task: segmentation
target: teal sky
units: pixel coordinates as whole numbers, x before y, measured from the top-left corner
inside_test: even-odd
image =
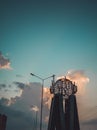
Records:
[[[30,75],[31,72],[40,76],[44,78],[54,74],[57,76],[67,75],[65,74],[70,70],[74,70],[77,72],[84,71],[86,75],[85,79],[89,78],[90,80],[87,89],[88,94],[85,98],[89,97],[89,101],[91,98],[91,107],[93,106],[96,111],[97,106],[95,102],[95,97],[97,100],[97,79],[97,21],[97,0],[71,0],[73,1],[65,0],[11,0],[5,1],[1,1],[0,6],[0,63],[0,97],[15,97],[19,93],[13,90],[16,90],[16,86],[13,82],[25,83],[32,82],[41,82],[36,78]],[[3,69],[1,66],[2,62],[1,55],[6,59],[9,59],[11,70]],[[6,89],[10,89],[10,91],[6,91],[1,89],[6,86],[3,85],[7,85]],[[45,85],[50,85],[50,80],[45,82]],[[93,130],[97,129],[97,124],[96,126]],[[84,128],[83,130],[88,130],[88,128],[86,129]],[[13,87],[8,86],[12,85]],[[88,100],[88,104],[90,103]],[[97,115],[96,118],[97,120]]]
[[[44,77],[54,73],[58,75],[60,74],[64,74],[70,69],[79,69],[90,70],[94,72],[97,70],[97,65],[96,67],[97,62],[96,58],[97,54],[97,11],[95,2],[87,1],[68,2],[64,1],[38,1],[36,2],[32,1],[26,2],[19,1],[15,2],[9,1],[1,3],[1,18],[0,23],[1,27],[0,49],[3,54],[4,55],[8,54],[8,59],[9,57],[13,70],[10,72],[1,71],[5,78],[5,74],[10,77],[17,74],[20,74],[25,76],[32,72]]]
[[[36,1],[38,2],[33,1],[25,2],[20,1],[8,2],[9,1],[0,3],[1,15],[0,25],[1,31],[0,46],[0,50],[4,56],[10,59],[11,66],[13,70],[9,71],[4,70],[0,70],[1,82],[5,82],[7,83],[16,80],[20,80],[15,78],[17,74],[24,76],[21,80],[28,80],[27,77],[29,77],[30,71],[43,77],[45,77],[53,74],[60,75],[66,74],[67,71],[72,69],[76,70],[80,70],[91,71],[97,73],[97,62],[96,58],[97,54],[97,15],[96,2],[86,1],[73,2],[61,1]]]
[[[63,1],[45,1],[40,1],[16,1],[12,1],[2,2],[0,5],[1,12],[0,29],[1,34],[0,39],[0,50],[4,56],[10,58],[11,67],[14,69],[11,71],[0,70],[1,82],[7,82],[15,80],[17,73],[25,77],[24,80],[29,77],[30,71],[43,77],[45,77],[53,74],[60,75],[65,74],[68,70],[73,69],[80,69],[97,73],[97,62],[96,58],[97,54],[97,11],[96,7],[97,3],[94,1],[75,1],[71,2]]]

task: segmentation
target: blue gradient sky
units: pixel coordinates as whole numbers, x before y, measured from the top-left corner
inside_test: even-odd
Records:
[[[0,22],[1,28],[0,48],[4,56],[7,52],[10,59],[11,65],[15,73],[26,75],[27,73],[34,72],[41,75],[45,76],[53,73],[57,74],[62,73],[69,69],[84,69],[95,71],[97,68],[96,66],[97,62],[96,58],[97,52],[96,47],[97,49],[97,11],[95,2],[84,1],[84,2],[80,1],[78,2],[48,1],[26,2],[19,1],[15,2],[6,2],[1,5],[1,20]]]
[[[12,70],[0,69],[0,84],[5,84],[9,85],[15,81],[26,83],[24,82],[30,82],[35,81],[39,82],[39,80],[30,76],[31,72],[43,77],[47,77],[55,73],[57,76],[65,75],[68,70],[82,70],[86,71],[87,75],[90,79],[91,83],[87,86],[93,86],[92,93],[92,101],[97,97],[95,91],[97,88],[96,84],[97,84],[96,78],[97,78],[97,0],[75,0],[71,1],[61,0],[32,0],[11,0],[7,1],[2,1],[0,5],[0,50],[4,56],[10,60]],[[16,93],[11,91],[8,96],[16,96]],[[3,92],[1,97],[7,95]],[[91,97],[90,89],[89,91],[90,97]],[[45,84],[48,85],[48,80]],[[96,105],[94,101],[94,107]],[[15,89],[14,85],[13,90]],[[93,98],[93,94],[95,95]]]
[[[96,9],[97,1],[72,1],[74,2],[66,1],[43,1],[45,0],[37,1],[22,1],[16,0],[18,1],[11,1],[1,2],[0,7],[1,11],[0,30],[1,35],[0,38],[0,50],[4,56],[10,58],[10,65],[13,70],[9,71],[4,70],[0,69],[0,82],[3,83],[9,84],[14,81],[23,81],[21,82],[35,81],[39,80],[35,78],[33,80],[30,74],[31,72],[43,77],[47,77],[50,75],[55,74],[58,76],[66,74],[68,70],[84,70],[87,72],[91,72],[97,74],[97,62],[96,58],[97,54],[97,7]],[[23,76],[22,78],[18,78],[18,74]],[[91,77],[91,73],[87,76]]]

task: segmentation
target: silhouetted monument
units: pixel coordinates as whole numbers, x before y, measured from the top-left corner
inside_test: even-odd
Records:
[[[77,109],[76,96],[74,95],[77,91],[77,86],[74,84],[69,80],[65,78],[61,78],[63,79],[60,79],[55,82],[53,80],[52,85],[50,88],[50,92],[54,95],[52,99],[50,111],[49,121],[48,126],[48,130],[80,130],[79,123],[78,113]]]
[[[1,115],[0,113],[0,130],[5,130],[6,129],[6,125],[7,117],[6,115]]]

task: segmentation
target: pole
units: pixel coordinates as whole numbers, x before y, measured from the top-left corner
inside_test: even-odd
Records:
[[[36,77],[42,81],[41,96],[41,104],[40,108],[41,106],[40,117],[40,130],[42,130],[42,115],[43,103],[43,92],[44,84],[44,80],[46,80],[52,77],[53,77],[53,81],[54,81],[55,75],[50,76],[46,78],[44,78],[44,79],[39,76],[36,75],[32,73],[30,73],[31,75]]]
[[[42,130],[42,115],[43,103],[43,91],[44,83],[44,79],[42,79],[42,83],[41,96],[41,105],[40,118],[40,130]]]
[[[37,130],[37,117],[38,111],[36,111],[36,130]]]

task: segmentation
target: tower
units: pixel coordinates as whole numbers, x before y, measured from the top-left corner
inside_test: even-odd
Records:
[[[0,113],[0,130],[5,130],[6,129],[6,125],[7,117],[6,115],[1,115]]]
[[[53,80],[52,85],[50,88],[50,92],[54,95],[52,99],[50,111],[48,126],[48,130],[80,130],[79,123],[78,113],[76,99],[75,93],[77,92],[77,86],[68,79],[67,78],[64,78],[60,79],[55,82]]]

